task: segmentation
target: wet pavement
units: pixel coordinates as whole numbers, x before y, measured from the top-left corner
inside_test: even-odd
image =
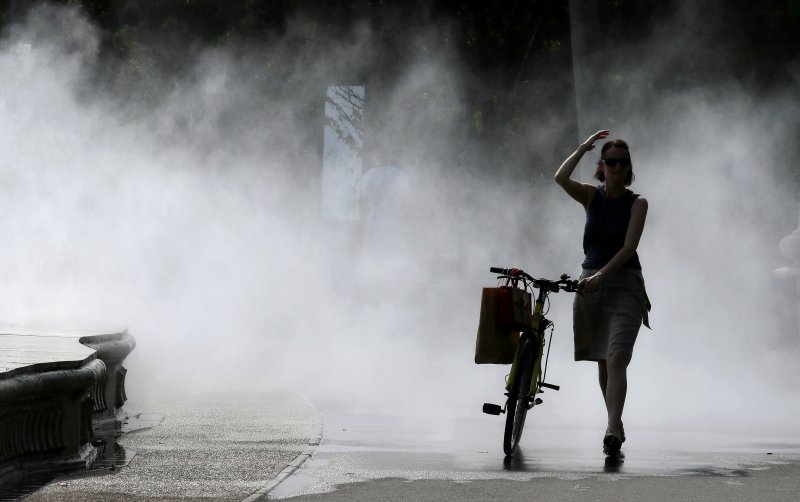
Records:
[[[642,500],[642,494],[631,487],[641,485],[653,500],[674,500],[687,490],[702,489],[710,497],[686,494],[684,500],[713,500],[717,491],[722,500],[752,500],[755,492],[763,500],[798,500],[781,496],[800,485],[800,438],[746,436],[739,434],[670,432],[629,430],[622,461],[609,461],[601,450],[601,439],[596,432],[531,427],[525,431],[518,454],[507,460],[502,451],[502,418],[406,418],[325,413],[324,439],[313,456],[300,470],[270,493],[270,499],[315,500],[484,500],[489,497],[549,494],[544,500],[597,500],[624,499],[622,493],[628,493],[629,500]]]

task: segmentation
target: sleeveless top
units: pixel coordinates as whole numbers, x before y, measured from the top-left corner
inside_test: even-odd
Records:
[[[640,195],[628,190],[618,198],[610,198],[606,196],[605,187],[600,186],[587,210],[587,217],[584,231],[583,246],[585,259],[582,265],[582,269],[600,269],[608,263],[618,251],[622,249],[631,215],[631,209],[634,202]],[[641,270],[638,254],[634,254],[621,268]]]

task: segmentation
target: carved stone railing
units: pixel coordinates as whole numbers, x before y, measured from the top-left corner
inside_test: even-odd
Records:
[[[17,483],[43,474],[90,466],[98,452],[93,442],[98,427],[118,426],[123,417],[122,407],[126,399],[124,386],[125,372],[122,363],[135,346],[135,340],[124,330],[99,330],[71,334],[62,332],[13,330],[0,330],[0,492],[3,486]]]
[[[91,392],[91,399],[93,403],[94,419],[95,423],[117,420],[119,412],[127,399],[125,391],[125,378],[127,371],[122,365],[123,361],[135,347],[135,339],[125,331],[119,333],[102,335],[86,336],[80,338],[80,343],[97,351],[97,357],[105,363],[106,371],[96,383]]]

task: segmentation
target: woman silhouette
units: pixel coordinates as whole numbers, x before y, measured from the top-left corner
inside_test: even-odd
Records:
[[[618,455],[625,438],[622,416],[627,390],[627,370],[641,323],[649,327],[647,315],[649,307],[637,249],[644,227],[648,205],[647,200],[627,188],[634,180],[629,146],[622,140],[607,141],[602,148],[595,175],[602,184],[595,186],[570,179],[573,171],[584,154],[593,149],[596,141],[607,138],[610,131],[602,130],[589,137],[556,171],[555,180],[571,197],[583,206],[586,212],[586,221],[583,240],[584,258],[579,284],[582,294],[576,295],[573,308],[574,324],[575,360],[598,361],[599,380],[608,416],[608,424],[603,440],[603,451],[609,455]]]

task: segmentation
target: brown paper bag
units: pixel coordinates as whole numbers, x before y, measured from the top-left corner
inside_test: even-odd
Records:
[[[519,341],[519,331],[501,326],[498,322],[499,317],[498,311],[509,307],[503,305],[512,299],[512,293],[505,290],[517,288],[499,287],[501,288],[483,288],[479,323],[476,343],[475,364],[512,364]]]

